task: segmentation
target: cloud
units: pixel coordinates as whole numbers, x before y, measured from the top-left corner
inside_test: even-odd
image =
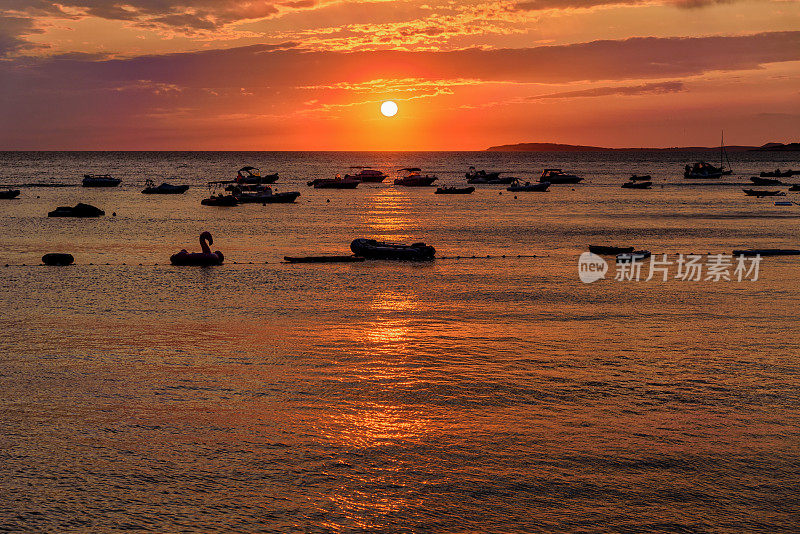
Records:
[[[187,34],[193,34],[218,30],[230,24],[273,17],[280,13],[313,8],[318,4],[317,0],[284,1],[280,0],[62,0],[55,2],[40,0],[3,0],[0,14],[13,14],[30,19],[55,18],[77,19],[90,17],[111,20],[131,22],[143,28],[154,29],[162,28],[181,31]]]
[[[357,83],[380,79],[418,78],[424,80],[451,79],[547,83],[680,77],[715,71],[752,70],[768,63],[800,60],[800,31],[792,32],[770,32],[751,35],[686,38],[634,38],[622,40],[604,40],[578,44],[517,49],[468,49],[442,52],[385,50],[346,52],[307,51],[290,42],[277,45],[257,45],[228,49],[100,61],[28,61],[26,72],[62,80],[75,80],[97,86],[106,83],[146,79],[185,86],[240,86],[243,79],[253,86],[292,87],[335,84],[341,82]]]
[[[553,9],[587,9],[602,6],[629,5],[642,5],[655,3],[651,0],[530,0],[515,3],[509,8],[513,11],[539,11]],[[663,0],[661,3],[687,9],[707,7],[712,5],[733,3],[736,0]]]
[[[595,97],[618,95],[636,95],[673,93],[685,91],[685,85],[679,81],[667,81],[669,82],[646,83],[633,86],[602,87],[580,90],[551,93],[529,97],[528,100],[556,99]]]
[[[3,16],[0,12],[0,58],[7,56],[22,50],[34,48],[34,45],[26,41],[23,36],[35,33],[41,33],[41,30],[36,29],[31,18],[12,16]]]

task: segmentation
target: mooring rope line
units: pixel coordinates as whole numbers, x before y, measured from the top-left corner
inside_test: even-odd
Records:
[[[498,259],[521,259],[544,258],[550,256],[525,254],[515,255],[490,255],[466,255],[446,256],[436,257],[435,261],[445,260]],[[81,266],[172,266],[170,262],[161,263],[137,262],[124,262],[120,263],[102,262],[91,262],[89,263],[73,263],[70,265]],[[278,261],[266,261],[262,262],[252,261],[247,262],[241,261],[229,261],[222,265],[266,265],[289,264],[297,264],[300,262]],[[43,263],[25,263],[19,264],[5,263],[3,267],[26,267],[49,266]],[[401,263],[410,263],[405,261],[401,261]],[[371,260],[374,261],[382,261],[380,260]]]

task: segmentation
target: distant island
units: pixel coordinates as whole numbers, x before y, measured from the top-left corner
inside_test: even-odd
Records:
[[[611,148],[591,146],[550,143],[519,143],[517,144],[502,145],[489,147],[486,151],[493,152],[584,152],[619,151],[692,151],[715,150],[720,147],[701,147],[697,146],[689,147],[647,148]],[[743,145],[725,146],[725,150],[734,151],[800,151],[800,143],[779,143],[771,142],[760,146],[751,146]]]

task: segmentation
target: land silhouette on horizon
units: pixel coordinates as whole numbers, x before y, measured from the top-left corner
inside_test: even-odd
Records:
[[[720,148],[718,146],[710,147],[693,146],[683,147],[645,147],[613,148],[592,146],[551,143],[519,143],[493,146],[485,150],[491,152],[583,152],[606,151],[638,151],[642,150],[653,151],[657,150],[662,151],[713,150]],[[785,143],[770,142],[760,146],[740,145],[725,146],[725,150],[734,151],[800,151],[800,143]]]

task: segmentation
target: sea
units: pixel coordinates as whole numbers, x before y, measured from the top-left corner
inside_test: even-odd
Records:
[[[733,175],[709,182],[684,180],[683,165],[699,160],[719,161],[719,151],[642,151],[570,153],[403,152],[0,152],[0,184],[21,189],[20,197],[0,204],[0,532],[387,533],[788,533],[800,530],[800,257],[737,258],[734,249],[799,247],[800,191],[773,198],[747,197],[741,190],[759,171],[800,167],[797,152],[730,152]],[[463,185],[469,165],[536,181],[544,168],[559,167],[586,178],[578,185],[553,185],[547,193],[513,193],[498,185],[478,185],[472,195],[435,195],[432,188],[406,188],[392,184],[399,168],[418,167],[439,177],[437,185]],[[294,204],[203,206],[208,181],[232,179],[245,164],[280,176],[273,189],[302,193]],[[351,240],[361,237],[401,243],[426,242],[438,250],[433,262],[372,261],[338,264],[287,264],[283,257],[349,253]],[[351,165],[385,170],[391,178],[351,190],[313,190],[306,181],[350,172]],[[588,281],[579,264],[589,245],[616,245],[651,251],[652,258],[628,265],[606,256]],[[226,262],[216,267],[172,267],[168,257],[182,249],[199,252],[202,231],[209,231]],[[96,219],[47,218],[48,211],[80,202],[100,207],[107,215]],[[192,186],[183,196],[142,195],[145,179]],[[108,173],[123,180],[119,188],[80,188],[83,173]],[[65,268],[40,265],[43,253],[70,252],[76,263]],[[619,187],[632,173],[652,175],[652,190],[632,190]]]

